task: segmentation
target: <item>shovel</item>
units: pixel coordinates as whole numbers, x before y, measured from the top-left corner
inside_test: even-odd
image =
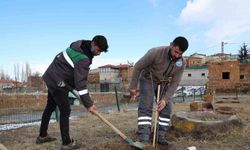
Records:
[[[159,122],[157,122],[159,114],[157,110],[155,112],[154,128],[153,137],[153,145],[154,149],[156,146],[156,142],[157,128],[158,127],[157,124]],[[158,104],[160,97],[160,83],[158,86],[157,97],[156,105],[157,104]]]
[[[0,150],[8,150],[4,145],[0,143]]]
[[[146,145],[140,142],[133,142],[133,141],[132,139],[128,137],[124,134],[112,124],[102,116],[96,111],[95,111],[91,113],[93,113],[94,114],[98,117],[109,126],[111,127],[114,132],[115,132],[130,145],[137,148],[142,149],[143,149],[147,146]]]
[[[128,137],[124,134],[112,124],[99,113],[96,111],[91,112],[95,115],[110,127],[111,127],[114,132],[116,133],[130,145],[139,149],[143,149],[147,146],[146,145],[140,142],[135,142],[130,138]],[[78,93],[78,92],[68,85],[63,81],[62,81],[57,85],[60,87],[65,87],[72,92],[72,94],[80,100],[81,103],[81,99]]]

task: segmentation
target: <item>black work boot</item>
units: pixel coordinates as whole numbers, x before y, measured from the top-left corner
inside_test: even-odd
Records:
[[[56,140],[57,139],[49,135],[48,135],[44,137],[38,136],[36,140],[36,144],[42,144],[47,142],[51,142]]]
[[[78,142],[72,139],[70,143],[66,145],[62,145],[61,150],[74,150],[80,148],[80,145],[77,143]]]
[[[139,137],[139,141],[144,144],[147,145],[149,144],[149,135],[144,134],[140,134]]]

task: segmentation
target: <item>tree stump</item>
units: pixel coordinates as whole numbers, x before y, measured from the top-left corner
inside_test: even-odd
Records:
[[[200,135],[200,136],[205,134],[208,135],[222,133],[226,132],[233,129],[237,127],[241,127],[242,126],[242,122],[234,115],[218,114],[213,112],[207,111],[200,112],[194,111],[192,112],[177,112],[177,113],[173,115],[172,120],[173,128],[178,131],[182,133],[191,133],[194,135]]]

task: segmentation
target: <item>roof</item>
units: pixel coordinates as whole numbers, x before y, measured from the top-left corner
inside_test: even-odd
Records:
[[[97,67],[100,68],[107,68],[120,69],[114,65],[108,64],[103,66]]]
[[[19,82],[14,80],[10,80],[0,79],[0,83],[21,83]]]
[[[122,69],[132,67],[131,65],[126,64],[114,65],[108,64],[103,66],[97,67],[100,68],[107,68],[118,69]]]
[[[201,57],[191,56],[188,58],[187,57],[188,60],[193,59],[201,59],[199,60],[203,59]]]
[[[226,56],[224,55],[230,56],[232,54],[221,53],[217,53],[213,55],[210,56]]]
[[[204,54],[196,53],[192,53],[194,54],[190,55],[190,57],[192,56],[196,56],[194,55],[199,56],[207,56]]]
[[[207,65],[203,65],[201,66],[192,66],[185,68],[188,69],[208,69],[208,66]]]
[[[125,64],[121,64],[116,66],[121,69],[132,67],[131,65]]]

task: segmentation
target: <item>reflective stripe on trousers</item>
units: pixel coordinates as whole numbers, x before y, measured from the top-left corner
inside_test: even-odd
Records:
[[[154,92],[157,93],[157,86],[155,83],[152,87],[152,83],[151,80],[145,79],[142,75],[140,78],[140,94],[138,98],[139,102],[138,109],[138,133],[141,134],[150,134],[151,128],[152,112],[154,100]],[[170,123],[170,118],[172,110],[172,102],[168,102],[166,107],[159,113],[159,130],[164,131],[166,131],[167,127],[169,127]]]

